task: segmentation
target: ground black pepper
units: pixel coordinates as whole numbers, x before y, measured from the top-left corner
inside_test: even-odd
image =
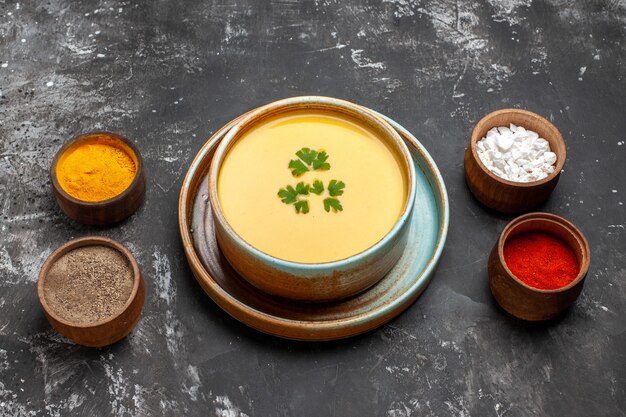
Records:
[[[130,296],[133,286],[133,270],[128,260],[118,251],[106,246],[99,245],[76,248],[68,252],[52,265],[46,278],[44,289],[45,299],[51,309],[61,318],[75,324],[88,324],[97,322],[120,313]]]

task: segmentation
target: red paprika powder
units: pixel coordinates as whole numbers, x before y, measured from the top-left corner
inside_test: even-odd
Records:
[[[556,289],[567,285],[575,279],[580,269],[577,257],[571,247],[554,235],[542,232],[531,231],[522,233],[514,236],[507,241],[504,246],[504,259],[509,270],[519,279],[528,285],[540,289]]]

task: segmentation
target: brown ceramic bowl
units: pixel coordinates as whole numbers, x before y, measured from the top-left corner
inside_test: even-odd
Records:
[[[145,291],[144,282],[138,264],[129,250],[122,245],[108,238],[93,236],[89,236],[70,241],[60,247],[49,256],[40,270],[37,288],[39,300],[46,316],[51,325],[57,332],[80,345],[92,347],[103,347],[114,343],[124,338],[132,330],[139,320],[145,297]],[[134,284],[130,295],[122,311],[118,314],[95,323],[83,324],[72,323],[58,316],[50,307],[45,297],[46,280],[49,271],[56,261],[71,250],[86,246],[105,246],[115,249],[128,260],[133,270]]]
[[[109,132],[92,132],[74,137],[59,150],[52,164],[50,172],[51,181],[56,201],[63,212],[70,218],[80,223],[91,225],[105,225],[117,223],[130,216],[142,203],[145,197],[146,183],[143,163],[140,153],[132,142],[118,134]],[[104,139],[113,141],[130,155],[136,164],[137,170],[135,177],[129,186],[121,193],[112,198],[96,202],[90,202],[77,199],[66,192],[61,186],[57,178],[57,165],[62,155],[71,148],[85,141],[90,141],[96,139]]]
[[[417,187],[414,163],[407,145],[391,125],[373,112],[353,103],[329,97],[305,96],[280,100],[254,110],[245,115],[227,132],[215,151],[209,171],[209,199],[215,224],[215,234],[222,253],[236,271],[251,284],[269,294],[289,299],[310,302],[324,302],[344,299],[362,292],[379,282],[401,257],[407,242]],[[396,223],[382,239],[363,251],[336,261],[313,263],[303,263],[288,261],[269,255],[254,247],[239,236],[227,221],[219,201],[217,181],[222,162],[233,145],[251,127],[272,116],[288,114],[302,110],[313,111],[324,111],[359,123],[371,129],[397,156],[399,165],[406,175],[407,193],[405,205]]]
[[[590,262],[590,250],[586,239],[580,230],[571,223],[561,217],[547,213],[529,213],[512,220],[503,230],[490,255],[488,263],[488,270],[491,292],[501,307],[509,313],[521,319],[532,321],[539,321],[554,318],[568,308],[577,298],[581,292]],[[549,290],[544,290],[529,286],[513,275],[505,263],[503,251],[504,246],[508,239],[518,234],[530,231],[539,231],[549,233],[559,238],[570,246],[576,254],[580,267],[577,277],[568,285],[557,289]]]
[[[529,111],[518,109],[502,109],[488,114],[479,121],[474,128],[471,136],[470,145],[466,151],[464,159],[466,181],[473,195],[484,205],[499,212],[511,214],[525,212],[538,206],[547,199],[555,187],[557,183],[566,158],[566,147],[563,137],[555,126],[543,117]],[[486,136],[487,132],[494,127],[504,126],[508,127],[510,123],[520,126],[537,133],[549,142],[551,151],[555,153],[557,158],[554,172],[545,178],[537,181],[525,183],[506,180],[493,173],[481,162],[476,149],[476,143]]]

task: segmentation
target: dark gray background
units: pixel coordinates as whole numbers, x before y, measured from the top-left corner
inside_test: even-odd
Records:
[[[34,1],[0,3],[0,415],[239,416],[626,416],[626,220],[624,214],[626,167],[625,66],[626,6],[623,1],[497,0],[435,2],[431,1],[230,1]],[[417,302],[396,320],[366,335],[333,343],[296,343],[265,336],[242,325],[222,312],[201,290],[186,263],[178,233],[177,204],[180,185],[193,156],[213,131],[244,111],[279,98],[305,94],[321,94],[348,99],[386,113],[412,131],[433,155],[446,181],[451,204],[451,226],[442,260],[431,285]],[[568,160],[556,191],[541,209],[564,216],[584,230],[592,249],[592,262],[582,296],[564,317],[551,323],[532,325],[510,318],[499,309],[489,293],[486,272],[487,254],[510,217],[489,213],[473,200],[464,182],[462,159],[474,123],[491,110],[511,106],[529,109],[552,119],[568,142]],[[35,289],[38,270],[47,255],[66,240],[88,234],[105,235],[121,241],[136,255],[146,279],[147,296],[142,319],[130,337],[110,348],[95,350],[78,347],[54,333],[41,312]],[[89,228],[71,222],[58,210],[51,193],[47,170],[56,151],[70,136],[94,129],[116,130],[133,140],[142,151],[148,174],[147,202],[131,218],[114,228]]]

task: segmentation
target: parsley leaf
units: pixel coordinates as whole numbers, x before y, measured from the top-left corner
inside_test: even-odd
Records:
[[[299,200],[301,201],[297,201],[294,205],[296,210],[296,213],[301,213],[305,214],[309,212],[309,208],[308,201],[306,200]]]
[[[316,156],[315,160],[313,161],[312,162],[312,166],[314,170],[326,170],[330,169],[330,164],[325,161],[329,158],[328,154],[324,151],[319,151]]]
[[[318,152],[309,148],[305,147],[300,150],[296,153],[297,156],[308,165],[311,165],[316,158],[318,154]]]
[[[316,179],[313,183],[313,185],[310,189],[310,192],[316,194],[316,195],[320,195],[324,190],[324,188],[323,183],[319,180]]]
[[[319,151],[313,150],[307,147],[305,147],[296,152],[299,159],[291,160],[288,166],[292,171],[293,176],[297,177],[310,170],[311,166],[313,170],[326,170],[330,169],[330,164],[326,162],[329,156],[325,151]]]
[[[291,204],[297,201],[297,197],[298,193],[296,189],[295,189],[290,185],[288,185],[288,186],[279,190],[278,195],[280,197],[282,202],[286,204]]]
[[[299,200],[298,197],[300,195],[309,195],[310,185],[303,182],[299,182],[295,187],[289,185],[283,188],[278,191],[278,195],[282,202],[286,204],[293,204],[296,211],[296,213],[301,213],[305,214],[309,212],[309,207],[308,200]]]
[[[344,185],[343,181],[331,180],[328,186],[329,195],[332,197],[340,196],[344,193],[343,188],[345,188],[345,183]]]
[[[292,170],[292,175],[296,177],[298,177],[305,173],[305,172],[309,171],[309,169],[302,161],[298,159],[294,159],[289,162],[288,168]]]
[[[309,194],[310,186],[309,184],[305,184],[304,182],[299,182],[296,186],[296,190],[298,194],[303,195],[307,195]]]
[[[332,208],[334,212],[342,211],[344,209],[343,208],[339,200],[335,198],[330,197],[325,199],[324,198],[323,204],[324,202],[324,208],[326,212],[330,212],[331,208]]]

